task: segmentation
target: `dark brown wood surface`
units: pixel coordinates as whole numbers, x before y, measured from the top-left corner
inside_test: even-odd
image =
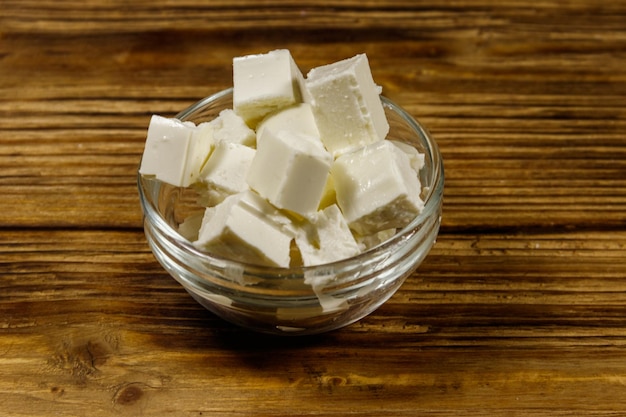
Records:
[[[421,416],[579,416],[626,416],[626,1],[342,1],[95,1],[1,0],[0,5],[0,415],[5,416]],[[406,108],[430,130],[443,152],[446,176],[443,222],[439,241],[417,273],[379,310],[352,326],[324,335],[302,338],[276,338],[249,333],[219,320],[194,302],[154,259],[144,238],[134,177],[151,113],[171,116],[201,98],[231,85],[232,56],[289,48],[303,71],[365,51],[383,93]]]

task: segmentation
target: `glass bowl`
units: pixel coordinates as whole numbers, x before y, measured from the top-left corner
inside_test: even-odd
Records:
[[[392,296],[409,276],[414,273],[435,242],[440,227],[444,175],[441,155],[435,142],[424,128],[400,107],[385,97],[381,98],[390,127],[388,138],[413,145],[425,155],[425,164],[419,173],[425,205],[423,210],[409,225],[397,231],[392,238],[352,258],[317,266],[288,268],[279,268],[242,263],[200,251],[178,232],[180,224],[191,215],[204,213],[204,208],[196,204],[198,196],[193,187],[180,188],[138,175],[138,189],[144,217],[144,228],[147,241],[156,258],[169,274],[181,284],[196,301],[215,314],[232,323],[258,332],[286,335],[301,335],[327,332],[353,323],[371,313]],[[175,118],[196,123],[208,121],[218,116],[219,112],[232,106],[232,87],[202,100],[178,114]],[[420,279],[416,273],[412,279]]]

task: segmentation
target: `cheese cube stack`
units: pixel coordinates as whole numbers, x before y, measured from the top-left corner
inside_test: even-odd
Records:
[[[180,187],[194,186],[200,193],[199,201],[205,208],[201,221],[197,216],[181,224],[181,233],[191,239],[196,247],[233,260],[276,267],[311,266],[337,261],[354,256],[394,235],[397,229],[405,226],[423,210],[419,172],[424,165],[424,156],[411,145],[388,139],[389,126],[380,98],[381,88],[374,83],[367,58],[364,54],[313,69],[304,78],[288,50],[277,50],[262,54],[233,58],[233,108],[224,110],[213,121],[197,125],[153,115],[149,128],[140,173]]]

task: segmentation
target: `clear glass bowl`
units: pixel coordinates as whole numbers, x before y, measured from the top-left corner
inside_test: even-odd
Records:
[[[387,241],[354,257],[340,261],[312,267],[278,268],[242,263],[200,251],[178,232],[179,225],[189,216],[205,210],[196,204],[198,196],[193,188],[178,188],[138,175],[138,187],[144,218],[144,229],[147,240],[156,258],[168,272],[175,279],[203,306],[220,317],[237,325],[260,332],[287,335],[300,335],[326,332],[351,324],[371,313],[392,296],[409,275],[414,273],[435,242],[440,227],[444,176],[441,156],[436,144],[427,131],[406,112],[387,98],[381,97],[390,126],[388,138],[411,144],[425,154],[425,166],[419,173],[425,206],[421,214]],[[177,119],[198,123],[214,119],[222,109],[232,108],[232,89],[227,89],[200,101],[176,115]],[[419,279],[416,273],[412,279]]]

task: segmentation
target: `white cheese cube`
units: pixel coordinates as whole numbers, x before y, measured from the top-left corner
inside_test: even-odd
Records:
[[[256,154],[249,170],[247,179],[249,186],[278,208],[285,209],[306,216],[316,212],[326,183],[332,161],[332,157],[317,138],[299,133],[282,130],[275,132],[269,129],[265,129],[262,137],[259,141]]]
[[[296,243],[299,249],[304,266],[309,266],[322,264],[336,261],[354,256],[360,253],[360,249],[351,232],[339,208],[335,205],[332,205],[320,211],[312,217],[310,223],[306,223],[296,236]]]
[[[262,54],[249,55],[233,58],[233,110],[242,117],[249,126],[255,126],[260,119],[269,113],[282,107],[288,106],[302,101],[302,94],[301,87],[304,83],[304,78],[288,50],[282,49]]]
[[[365,235],[392,228],[402,228],[421,212],[424,204],[420,198],[421,185],[407,155],[389,141],[384,140],[343,155],[336,159],[331,169],[336,192],[337,201],[351,229],[360,234]]]
[[[308,73],[306,83],[321,140],[329,151],[336,156],[352,149],[384,139],[389,131],[389,125],[380,98],[381,88],[374,83],[366,55],[360,54],[354,57],[331,64],[315,68]]]
[[[187,160],[188,169],[192,170],[193,176],[191,182],[195,182],[207,161],[214,147],[214,142],[212,134],[213,130],[208,122],[198,124],[192,131],[191,147],[189,148]],[[191,122],[184,122],[191,126],[195,125]]]
[[[424,167],[425,161],[425,154],[421,153],[413,146],[407,143],[394,140],[390,140],[391,144],[392,143],[405,153],[409,157],[411,168],[417,173]]]
[[[214,150],[200,174],[200,180],[209,187],[207,191],[213,197],[208,200],[208,205],[213,205],[222,201],[226,196],[244,191],[249,188],[246,180],[248,172],[256,151],[250,147],[237,143],[224,141],[217,143]]]
[[[293,234],[288,232],[284,225],[274,221],[278,215],[275,208],[250,190],[228,197],[213,210],[208,208],[206,218],[201,227],[198,240],[193,243],[197,248],[231,259],[249,263],[282,267],[288,267],[290,263],[290,248]]]
[[[319,138],[319,134],[310,104],[306,103],[301,103],[284,108],[270,114],[263,119],[257,126],[256,132],[257,136],[257,140],[263,136],[263,131],[266,127],[275,131],[282,130],[288,130],[294,132],[299,132],[311,136]]]
[[[255,146],[256,138],[255,132],[247,126],[244,120],[231,109],[225,109],[220,112],[219,116],[210,122],[212,128],[213,139],[215,143],[226,142],[236,143],[248,146]]]
[[[179,120],[153,115],[149,125],[145,146],[139,173],[146,176],[154,176],[156,179],[175,186],[186,187],[195,181],[199,174],[200,170],[210,151],[212,143],[211,137],[206,131],[204,125],[198,128],[191,122],[184,123]]]

